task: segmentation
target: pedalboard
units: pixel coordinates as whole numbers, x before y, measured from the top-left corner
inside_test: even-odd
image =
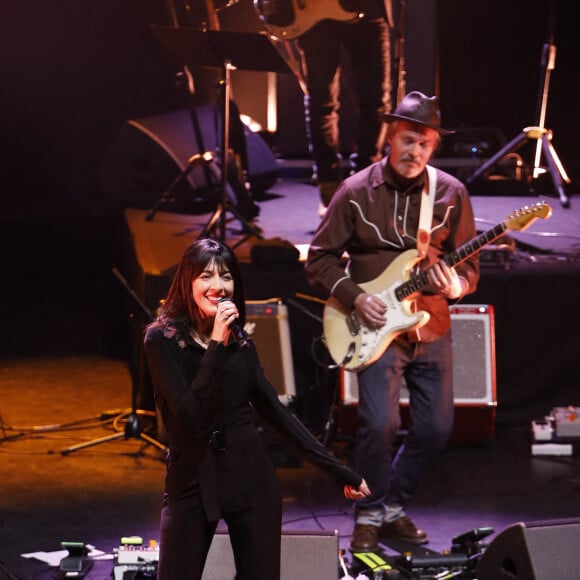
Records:
[[[157,545],[153,546],[144,546],[122,545],[117,549],[117,563],[121,565],[124,564],[148,564],[159,561],[159,548]]]
[[[555,433],[557,437],[564,438],[575,438],[580,439],[580,407],[567,406],[569,407],[555,407],[552,411],[552,415],[555,427]]]
[[[120,547],[115,550],[114,580],[125,580],[126,576],[133,578],[139,573],[142,577],[153,578],[156,576],[157,566],[159,559],[159,544],[154,540],[150,540],[148,544],[144,546],[142,537],[136,536],[129,536],[121,539]]]
[[[570,406],[564,407],[554,407],[549,415],[541,419],[536,419],[531,422],[532,442],[531,450],[533,455],[547,455],[570,456],[574,454],[574,443],[580,442],[580,407]]]

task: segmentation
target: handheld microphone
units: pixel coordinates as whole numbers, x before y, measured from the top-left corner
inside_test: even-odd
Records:
[[[247,348],[249,344],[249,338],[244,330],[236,320],[229,325],[229,328],[234,336],[240,347]],[[234,301],[228,297],[223,297],[218,300],[218,302],[223,302],[227,301],[232,302]]]

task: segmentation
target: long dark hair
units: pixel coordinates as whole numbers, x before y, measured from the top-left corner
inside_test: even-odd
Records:
[[[235,254],[226,244],[211,238],[203,238],[195,241],[186,248],[178,265],[176,272],[165,299],[159,309],[158,313],[157,322],[162,324],[173,321],[180,321],[188,325],[196,327],[200,318],[197,306],[192,297],[192,281],[205,269],[208,264],[215,264],[221,273],[227,269],[231,273],[234,284],[234,292],[232,298],[238,309],[240,326],[245,325],[245,301],[243,285],[239,264]]]

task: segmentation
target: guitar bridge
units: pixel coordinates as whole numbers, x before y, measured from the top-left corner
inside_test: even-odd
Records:
[[[346,323],[351,336],[356,336],[360,332],[361,326],[360,322],[357,317],[355,312],[353,310],[346,319]]]

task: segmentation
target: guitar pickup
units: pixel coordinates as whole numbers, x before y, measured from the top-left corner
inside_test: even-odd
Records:
[[[356,336],[360,332],[361,326],[360,322],[354,311],[346,318],[346,323],[351,336]]]

